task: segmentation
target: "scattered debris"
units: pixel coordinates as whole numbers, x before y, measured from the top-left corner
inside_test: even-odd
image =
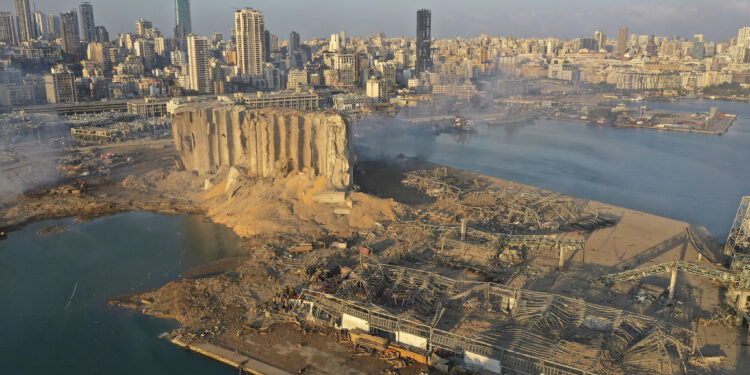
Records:
[[[36,233],[40,235],[59,233],[66,231],[68,229],[64,226],[59,224],[55,224],[57,225],[52,225],[39,230]]]

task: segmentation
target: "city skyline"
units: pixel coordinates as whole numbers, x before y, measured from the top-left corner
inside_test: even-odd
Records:
[[[458,3],[445,1],[418,1],[406,7],[401,3],[389,0],[373,5],[336,0],[315,6],[296,1],[283,2],[227,0],[219,6],[207,0],[191,0],[193,33],[208,36],[217,31],[229,36],[235,10],[251,7],[264,13],[268,30],[277,35],[287,37],[292,30],[298,31],[304,41],[344,30],[351,36],[365,36],[383,32],[389,37],[401,36],[413,38],[413,12],[420,8],[432,9],[433,23],[441,26],[432,31],[436,39],[460,37],[469,38],[476,37],[483,33],[494,36],[504,36],[572,39],[578,37],[587,37],[595,30],[605,30],[614,37],[619,27],[626,27],[634,34],[650,34],[688,38],[696,33],[705,34],[707,39],[719,42],[736,36],[736,29],[745,25],[750,17],[750,3],[732,0],[716,4],[705,0],[680,1],[672,0],[665,1],[656,6],[641,0],[604,5],[588,0],[571,4],[561,4],[545,0],[536,0],[526,4],[506,3],[484,3],[476,1]],[[102,7],[102,11],[97,13],[97,24],[106,26],[111,35],[133,32],[135,19],[146,18],[164,32],[169,32],[175,27],[175,3],[171,0],[159,6],[144,0],[131,0],[126,8],[113,0],[91,0],[93,8]],[[46,14],[62,12],[80,7],[81,1],[36,0],[34,9]],[[5,11],[14,11],[13,4],[7,4]]]

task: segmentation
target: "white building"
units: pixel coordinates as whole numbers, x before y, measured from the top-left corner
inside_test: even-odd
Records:
[[[263,14],[250,8],[235,11],[235,28],[237,59],[237,63],[243,75],[249,75],[258,76],[263,75],[263,66],[265,62],[264,45],[264,41],[265,35]]]
[[[199,93],[211,93],[213,88],[210,75],[210,65],[209,40],[205,37],[198,37],[191,34],[187,36],[188,58],[188,88]]]
[[[386,86],[383,81],[379,78],[374,77],[369,79],[368,80],[366,86],[366,96],[373,99],[377,101],[385,101],[387,92],[386,90]]]

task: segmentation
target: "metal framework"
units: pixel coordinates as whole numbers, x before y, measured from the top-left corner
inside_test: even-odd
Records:
[[[473,220],[488,225],[499,224],[505,229],[529,231],[546,230],[556,230],[562,222],[574,222],[580,219],[582,209],[572,198],[566,197],[561,194],[543,194],[537,191],[517,188],[494,189],[478,188],[478,181],[449,176],[446,168],[439,168],[432,170],[418,170],[405,173],[405,177],[402,182],[406,186],[425,193],[430,196],[452,202],[457,210]]]
[[[658,264],[605,275],[591,279],[592,282],[606,285],[610,285],[616,282],[634,280],[665,273],[675,270],[682,271],[705,277],[712,280],[727,283],[734,283],[739,281],[738,275],[724,268],[700,265],[683,261],[675,261],[671,262]]]
[[[730,230],[728,238],[725,244],[724,251],[725,255],[734,256],[736,252],[745,254],[750,253],[750,196],[745,196],[742,199],[732,226]]]
[[[423,349],[441,348],[460,354],[469,352],[499,361],[503,368],[522,374],[549,374],[566,375],[638,373],[643,374],[678,373],[687,367],[687,358],[694,354],[695,338],[693,332],[672,326],[649,317],[612,308],[587,303],[580,299],[508,287],[498,284],[456,280],[429,272],[391,265],[368,265],[367,270],[342,283],[333,295],[305,289],[299,298],[301,302],[296,310],[299,317],[332,326],[338,324],[345,314],[367,322],[369,328],[386,332],[394,336],[405,333],[421,338],[426,343]],[[461,322],[481,322],[467,327]]]
[[[541,248],[582,248],[585,243],[585,239],[575,238],[565,238],[555,234],[543,235],[518,235],[498,233],[493,233],[471,228],[467,228],[466,232],[469,237],[480,238],[489,242],[496,243],[502,246],[525,246]],[[442,234],[455,234],[461,232],[461,226],[431,225],[416,221],[403,221],[392,224],[393,227],[411,227],[420,230]]]

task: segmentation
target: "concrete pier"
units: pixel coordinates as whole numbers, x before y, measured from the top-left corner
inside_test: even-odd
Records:
[[[176,345],[183,348],[203,355],[221,362],[245,372],[256,375],[293,375],[283,370],[238,353],[232,351],[210,343],[203,343],[194,345],[190,345],[185,342],[179,337],[169,340]]]

